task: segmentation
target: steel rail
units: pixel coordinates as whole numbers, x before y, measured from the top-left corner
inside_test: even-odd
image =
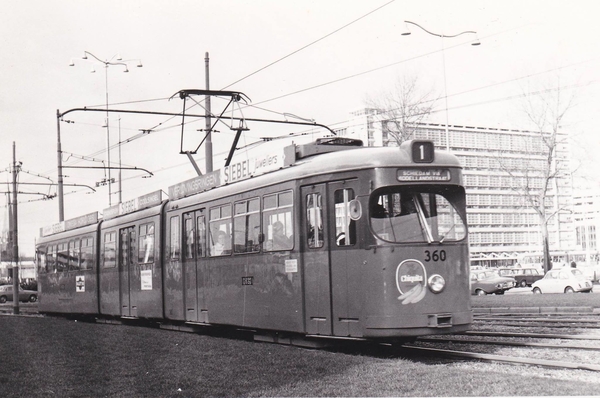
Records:
[[[416,341],[442,343],[446,342],[470,344],[495,345],[527,347],[556,348],[579,349],[583,350],[600,351],[600,347],[591,347],[578,344],[565,344],[561,345],[533,342],[514,342],[494,340],[461,339],[457,338],[446,338],[424,337],[419,337]]]
[[[578,325],[570,324],[545,324],[542,322],[523,323],[527,321],[517,322],[513,323],[509,322],[491,322],[486,325],[490,326],[493,325],[497,326],[518,327],[531,327],[544,328],[542,327],[550,328],[554,328],[558,329],[565,328],[594,329],[598,329],[600,326],[600,324],[597,323],[593,325],[587,324],[588,325],[576,324]]]
[[[450,350],[436,349],[432,348],[418,347],[407,345],[401,345],[400,347],[406,350],[438,355],[444,357],[449,357],[475,359],[493,362],[515,363],[520,364],[534,365],[551,368],[587,370],[600,372],[600,365],[590,364],[579,364],[570,362],[550,360],[519,357],[505,356],[493,354],[488,354]]]
[[[476,318],[472,321],[483,322],[498,322],[496,321],[505,322],[522,322],[561,323],[593,323],[599,326],[600,322],[598,319],[592,320],[577,319],[569,318],[559,319],[537,318]]]
[[[557,334],[535,333],[527,333],[505,332],[472,331],[468,331],[464,334],[475,336],[484,336],[507,337],[539,338],[559,339],[572,340],[600,340],[600,336],[588,335],[577,335]]]

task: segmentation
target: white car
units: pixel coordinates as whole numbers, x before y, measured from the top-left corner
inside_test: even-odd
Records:
[[[543,279],[538,280],[532,284],[532,290],[534,294],[549,293],[563,293],[586,292],[592,292],[593,285],[591,281],[586,279],[582,272],[575,268],[561,268],[559,269],[554,269],[547,272]]]

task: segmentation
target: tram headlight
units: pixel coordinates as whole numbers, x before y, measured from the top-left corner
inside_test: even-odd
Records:
[[[435,275],[430,276],[428,280],[428,285],[430,290],[434,293],[439,293],[444,289],[445,285],[445,280],[442,276],[438,274],[433,274]]]

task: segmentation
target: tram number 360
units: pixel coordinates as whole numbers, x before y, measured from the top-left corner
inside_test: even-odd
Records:
[[[445,261],[446,259],[446,254],[445,250],[436,250],[432,252],[426,249],[425,253],[425,257],[424,261],[427,262],[434,261],[432,262]]]

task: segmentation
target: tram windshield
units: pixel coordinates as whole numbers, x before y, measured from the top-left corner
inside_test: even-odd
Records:
[[[456,190],[433,191],[423,188],[396,187],[392,190],[378,191],[372,195],[370,203],[370,219],[372,229],[376,237],[383,241],[400,243],[417,242],[440,243],[465,239],[467,232],[467,228],[452,198],[459,197]]]

